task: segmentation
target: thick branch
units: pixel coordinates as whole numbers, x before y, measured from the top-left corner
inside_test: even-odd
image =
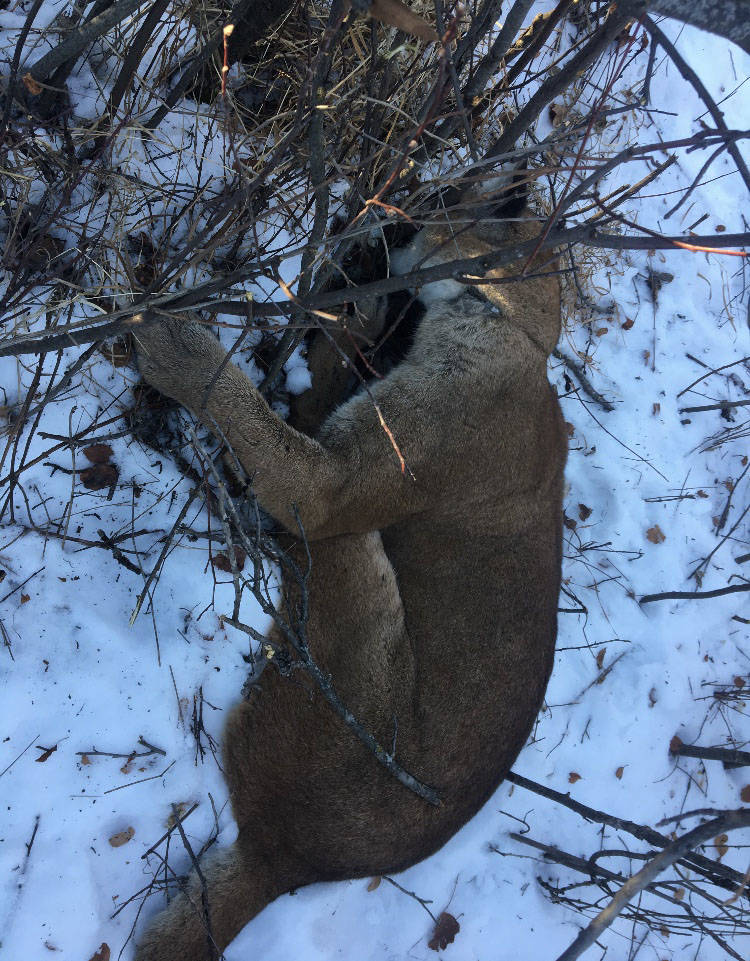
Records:
[[[683,756],[706,760],[715,760],[720,761],[728,768],[735,768],[745,766],[750,766],[750,752],[728,748],[708,747],[696,745],[688,745],[680,743],[670,747],[670,753],[679,756]]]
[[[654,13],[673,18],[721,36],[732,41],[746,52],[750,54],[750,0],[650,0],[649,9]],[[630,16],[638,16],[636,9],[643,6],[636,0],[619,0],[619,5],[630,12]]]

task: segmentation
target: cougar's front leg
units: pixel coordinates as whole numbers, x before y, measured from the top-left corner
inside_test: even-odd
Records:
[[[336,496],[352,469],[349,458],[324,449],[319,443],[293,429],[273,412],[248,378],[234,365],[226,362],[226,352],[205,327],[190,319],[174,318],[135,330],[140,372],[150,384],[190,409],[210,428],[220,433],[228,440],[252,480],[254,489],[262,506],[294,533],[299,530],[293,510],[298,509],[305,530],[311,536],[321,529],[332,512]]]

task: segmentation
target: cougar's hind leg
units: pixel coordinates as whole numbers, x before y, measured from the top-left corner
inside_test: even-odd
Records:
[[[290,884],[367,875],[373,866],[395,868],[406,856],[404,841],[427,805],[396,781],[335,712],[303,669],[283,675],[270,663],[250,690],[248,698],[231,711],[224,734],[224,767],[235,816],[241,829],[263,845],[263,850],[279,855],[297,874]],[[378,533],[321,541],[311,545],[309,641],[311,653],[347,709],[388,751],[396,738],[397,759],[409,770],[419,771],[421,721],[416,706],[417,674],[396,578]]]

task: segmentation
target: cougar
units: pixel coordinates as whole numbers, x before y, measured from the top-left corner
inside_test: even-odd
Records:
[[[382,744],[393,744],[399,765],[437,792],[439,805],[428,804],[386,771],[314,688],[267,667],[227,718],[222,760],[238,830],[237,842],[200,864],[206,889],[194,871],[185,887],[149,925],[136,950],[137,961],[201,961],[215,957],[262,908],[284,892],[311,883],[400,872],[436,851],[489,799],[511,767],[532,729],[552,669],[561,563],[561,505],[566,439],[557,396],[547,380],[546,363],[560,333],[560,294],[555,271],[520,282],[495,284],[514,269],[492,270],[469,286],[450,281],[423,288],[424,309],[403,357],[383,378],[347,397],[346,372],[319,332],[308,348],[313,388],[297,399],[289,423],[278,417],[203,325],[174,319],[141,329],[137,336],[140,371],[148,382],[221,431],[247,472],[260,505],[285,530],[299,539],[301,524],[310,556],[308,638],[311,652],[348,709]],[[528,239],[539,231],[530,221],[465,225],[447,219],[424,227],[394,261],[400,271],[487,252]],[[354,355],[350,340],[341,335],[339,349]],[[391,437],[409,466],[402,472]],[[277,646],[285,643],[275,627],[268,636]],[[383,430],[374,402],[391,432]]]

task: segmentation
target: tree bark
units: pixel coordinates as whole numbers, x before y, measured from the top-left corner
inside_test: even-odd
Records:
[[[746,52],[750,54],[750,0],[650,0],[648,7],[650,13],[668,16],[718,35],[730,40]],[[630,12],[637,18],[642,11],[642,2],[638,0],[619,0],[618,6]]]

